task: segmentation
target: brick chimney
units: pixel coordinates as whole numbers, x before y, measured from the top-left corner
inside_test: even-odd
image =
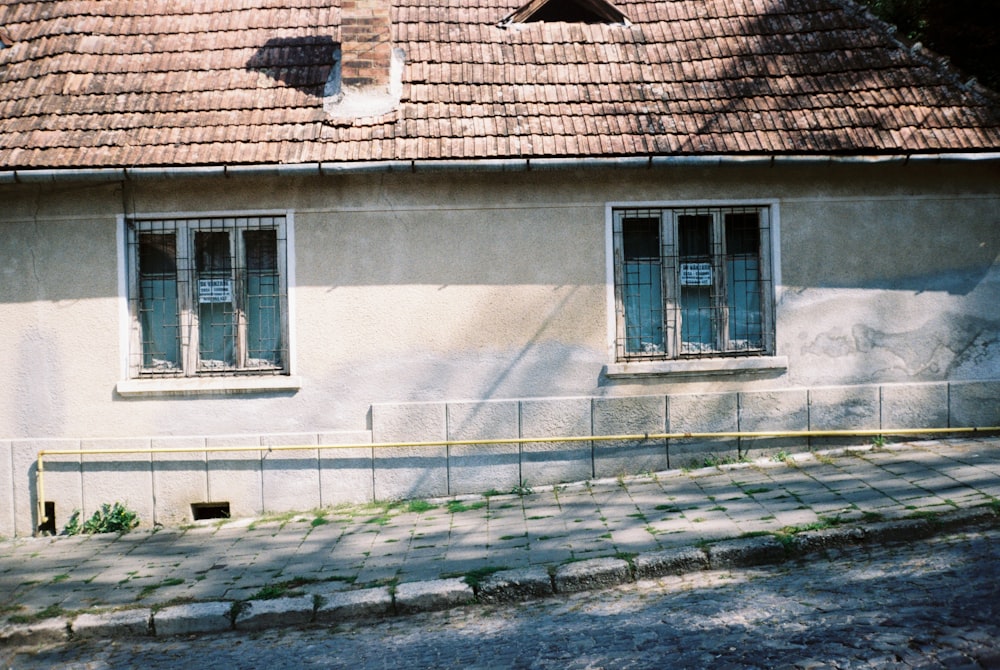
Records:
[[[341,85],[345,88],[363,89],[374,88],[388,88],[390,81],[390,69],[392,58],[392,49],[390,41],[390,31],[389,0],[341,0]]]

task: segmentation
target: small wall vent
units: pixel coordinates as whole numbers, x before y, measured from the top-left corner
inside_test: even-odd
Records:
[[[39,524],[38,529],[39,534],[50,534],[54,535],[58,532],[56,523],[55,510],[55,501],[44,501],[43,505],[44,521]]]
[[[191,503],[192,516],[195,521],[217,519],[226,519],[230,518],[230,504],[227,502],[201,502],[201,503]]]

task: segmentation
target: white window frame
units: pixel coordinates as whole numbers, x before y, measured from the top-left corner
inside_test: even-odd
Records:
[[[780,290],[780,218],[778,201],[771,199],[719,200],[612,202],[606,203],[606,269],[608,336],[608,363],[604,373],[610,378],[621,378],[666,375],[679,377],[742,374],[771,374],[783,372],[788,366],[787,357],[776,355],[777,342],[775,337],[777,296]],[[761,273],[768,276],[761,306],[765,338],[763,349],[755,351],[718,351],[696,355],[679,351],[677,345],[679,339],[668,323],[664,323],[665,351],[648,355],[623,355],[624,319],[623,300],[616,285],[616,276],[623,262],[622,250],[615,234],[615,227],[621,212],[628,210],[647,210],[659,213],[661,224],[661,244],[672,245],[672,238],[677,227],[677,217],[693,210],[704,210],[716,213],[732,208],[759,208],[764,214],[769,233],[762,242],[760,250]],[[679,281],[668,279],[667,273],[679,273],[678,267],[662,267],[664,312],[679,304]],[[679,316],[673,328],[680,329]]]
[[[121,364],[121,378],[116,387],[118,394],[125,396],[282,391],[293,391],[301,388],[301,379],[295,374],[294,237],[294,213],[290,211],[225,211],[221,212],[185,212],[118,215],[118,261]],[[260,228],[246,224],[264,218],[273,218],[278,240],[277,257],[283,355],[280,367],[240,366],[231,369],[199,370],[195,294],[193,289],[178,292],[181,328],[188,331],[181,353],[181,369],[163,373],[140,369],[142,343],[135,298],[138,294],[138,263],[135,236],[165,222],[171,223],[177,232],[178,256],[193,259],[190,254],[182,254],[181,248],[194,242],[194,232],[205,230],[236,232]],[[238,360],[246,361],[244,324],[239,324]],[[241,234],[231,235],[231,255],[243,253]],[[179,275],[188,269],[179,264],[177,270]]]

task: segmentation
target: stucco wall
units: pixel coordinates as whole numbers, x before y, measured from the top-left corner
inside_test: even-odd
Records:
[[[313,178],[245,178],[0,186],[0,363],[5,371],[0,390],[0,461],[12,462],[9,440],[188,439],[373,430],[373,405],[776,391],[822,387],[1000,379],[1000,170],[994,165],[855,166],[752,169],[734,167],[608,171],[378,174]],[[122,377],[122,303],[119,278],[119,215],[287,209],[295,220],[292,285],[295,373],[302,381],[297,392],[123,397],[114,391]],[[603,372],[610,361],[605,229],[607,202],[749,200],[778,203],[776,318],[777,354],[788,358],[787,370],[766,374],[703,378],[609,379]],[[26,479],[23,463],[9,466],[13,479]]]

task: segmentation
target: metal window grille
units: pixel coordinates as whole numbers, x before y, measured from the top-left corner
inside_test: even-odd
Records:
[[[169,375],[174,376],[287,373],[287,293],[284,275],[285,242],[283,217],[264,216],[200,219],[129,220],[130,289],[129,303],[134,321],[129,356],[133,376]]]
[[[615,210],[613,224],[617,321],[616,354],[618,360],[648,360],[689,357],[763,355],[773,350],[772,287],[770,267],[770,228],[768,207],[655,208]]]

